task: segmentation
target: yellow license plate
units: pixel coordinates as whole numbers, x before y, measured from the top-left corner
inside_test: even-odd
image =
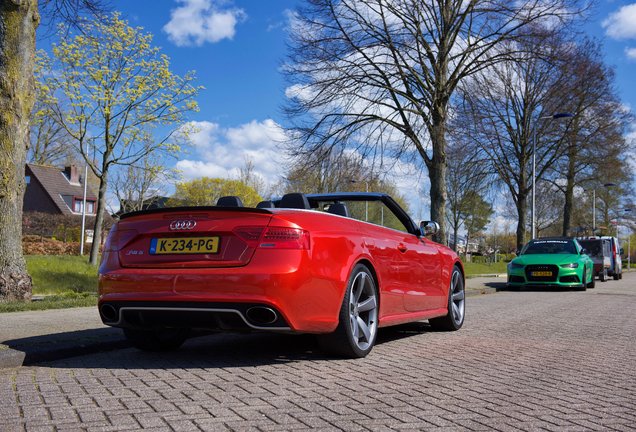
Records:
[[[552,272],[550,271],[534,271],[536,272],[532,272],[532,276],[539,277],[550,277],[552,276]]]
[[[187,238],[152,238],[149,253],[154,254],[214,254],[219,252],[220,237],[189,237]]]

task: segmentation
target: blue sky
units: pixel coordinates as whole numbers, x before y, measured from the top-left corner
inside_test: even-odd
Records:
[[[282,122],[279,108],[285,97],[285,84],[278,70],[286,52],[285,31],[289,15],[300,1],[292,0],[114,0],[113,5],[133,27],[143,27],[154,35],[154,44],[163,48],[162,52],[170,57],[173,71],[181,76],[192,70],[196,71],[196,84],[205,87],[198,99],[200,111],[190,117],[201,131],[194,137],[197,145],[190,154],[182,155],[177,165],[187,180],[202,176],[225,177],[236,174],[236,169],[244,166],[244,154],[252,160],[258,172],[270,182],[275,182],[284,174],[279,153],[272,142],[279,136],[275,126]],[[636,108],[636,89],[633,83],[636,76],[636,2],[600,0],[596,20],[586,26],[588,33],[603,40],[607,63],[616,66],[617,87],[624,103],[632,109]],[[413,201],[411,211],[415,218],[427,218],[426,198]],[[415,195],[420,187],[416,182],[403,178],[397,181],[407,194]]]

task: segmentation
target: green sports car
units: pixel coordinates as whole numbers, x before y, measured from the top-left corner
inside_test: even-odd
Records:
[[[519,288],[525,286],[533,286],[575,288],[583,290],[595,287],[595,281],[593,275],[593,262],[584,249],[576,239],[570,238],[541,238],[532,240],[526,244],[516,258],[511,261],[507,268],[507,283],[510,288]]]

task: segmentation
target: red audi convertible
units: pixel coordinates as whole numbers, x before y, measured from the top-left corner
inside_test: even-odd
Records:
[[[113,227],[105,244],[99,271],[99,311],[104,324],[121,328],[135,347],[151,351],[176,349],[184,342],[192,329],[212,331],[267,331],[316,333],[322,349],[332,354],[352,358],[367,356],[375,343],[377,328],[427,319],[433,328],[457,331],[463,324],[465,307],[464,274],[461,262],[453,251],[426,238],[440,230],[436,222],[422,222],[419,228],[390,195],[376,193],[340,193],[305,195],[294,192],[276,200],[262,202],[255,208],[245,208],[237,197],[222,197],[216,206],[167,208],[124,214]]]

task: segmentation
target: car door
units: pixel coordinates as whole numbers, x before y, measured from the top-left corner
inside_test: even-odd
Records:
[[[364,241],[365,247],[373,258],[375,265],[375,269],[378,274],[382,296],[382,300],[380,303],[380,315],[384,316],[398,314],[404,312],[404,307],[403,298],[405,286],[401,282],[400,264],[401,254],[397,248],[396,240],[394,237],[393,230],[368,223],[363,223]]]
[[[396,244],[400,255],[399,267],[401,284],[404,288],[404,306],[406,310],[412,312],[444,308],[447,301],[446,294],[441,282],[442,271],[441,258],[436,244],[424,237],[420,238],[412,234],[401,232]]]

